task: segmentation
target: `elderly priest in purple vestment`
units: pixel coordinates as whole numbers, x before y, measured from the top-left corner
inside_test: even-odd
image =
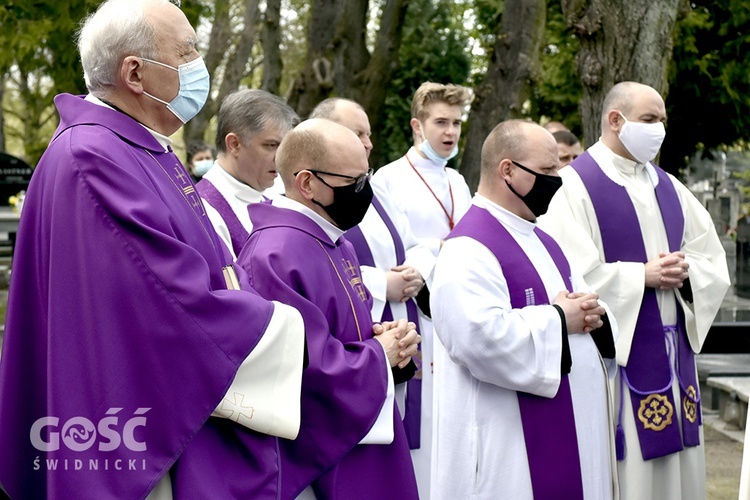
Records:
[[[616,497],[615,460],[607,365],[614,368],[614,321],[572,267],[556,242],[536,226],[536,218],[545,212],[553,194],[559,187],[557,144],[551,134],[536,124],[515,120],[498,124],[483,143],[480,185],[469,210],[450,233],[438,257],[433,283],[431,305],[437,338],[435,353],[435,406],[431,498],[607,500]]]
[[[590,283],[611,307],[621,329],[617,344],[618,379],[615,385],[618,395],[618,466],[622,498],[631,499],[656,498],[667,500],[704,499],[706,494],[701,402],[694,353],[699,352],[730,283],[725,254],[709,213],[684,185],[653,163],[665,136],[666,103],[654,88],[635,82],[620,82],[606,96],[601,117],[601,139],[560,172],[565,184],[551,202],[550,211],[539,223],[557,239]]]
[[[277,152],[276,165],[286,188],[286,195],[275,197],[271,203],[250,204],[249,213],[254,228],[237,261],[249,273],[253,285],[262,296],[292,305],[302,313],[306,326],[308,365],[303,372],[300,434],[295,441],[279,439],[282,471],[282,498],[359,499],[417,499],[418,493],[407,440],[394,399],[394,379],[403,379],[402,369],[413,368],[410,357],[416,354],[419,338],[414,325],[403,319],[374,326],[370,314],[372,299],[362,280],[359,263],[351,245],[342,234],[360,222],[371,203],[372,193],[365,147],[353,132],[342,125],[323,119],[312,119],[301,123],[284,138]]]
[[[18,234],[0,368],[0,484],[12,498],[278,498],[280,475],[276,436],[292,439],[298,434],[304,335],[301,315],[289,306],[265,300],[254,292],[211,226],[190,177],[173,152],[170,137],[201,109],[209,93],[209,75],[196,47],[196,34],[179,7],[165,0],[107,0],[85,22],[78,41],[89,96],[58,95],[55,100],[61,122],[30,183]]]

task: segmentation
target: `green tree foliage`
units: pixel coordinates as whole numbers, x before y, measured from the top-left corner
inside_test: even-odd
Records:
[[[56,114],[51,108],[53,96],[61,92],[84,93],[85,89],[81,67],[75,47],[75,34],[80,20],[100,2],[93,0],[71,0],[63,2],[55,0],[12,0],[0,10],[0,74],[8,75],[9,90],[5,98],[12,104],[3,110],[17,119],[5,121],[9,128],[6,132],[9,138],[16,138],[23,141],[25,157],[31,164],[36,164],[44,149],[49,138],[50,129],[54,129]]]
[[[406,17],[402,44],[399,56],[399,66],[394,75],[383,111],[386,118],[384,129],[385,138],[381,148],[379,166],[391,162],[404,154],[412,144],[411,129],[409,123],[411,116],[410,109],[413,94],[422,82],[429,81],[444,83],[467,84],[471,67],[468,48],[469,38],[461,17],[456,16],[457,7],[451,0],[415,0],[410,3]]]
[[[669,73],[670,89],[666,102],[668,117],[667,135],[661,154],[661,164],[674,170],[683,167],[688,159],[698,148],[708,152],[722,145],[730,145],[747,138],[750,127],[750,2],[738,0],[694,0],[678,22],[678,27],[675,39],[674,56]]]
[[[579,103],[582,96],[581,84],[576,72],[576,56],[580,48],[580,42],[567,26],[562,13],[560,0],[549,0],[547,11],[546,38],[540,56],[542,72],[539,85],[534,87],[530,115],[536,121],[560,121],[579,137],[583,134],[579,110]]]
[[[661,163],[674,172],[698,149],[708,151],[727,145],[744,146],[750,121],[750,0],[687,0],[674,34],[674,57],[670,67],[667,105],[669,120],[667,139],[662,150]],[[102,0],[7,0],[0,12],[0,81],[5,80],[3,128],[11,151],[35,165],[56,125],[57,118],[51,98],[59,92],[86,93],[75,43],[75,34],[81,19],[99,5]],[[390,83],[385,104],[379,112],[386,118],[381,129],[386,138],[381,143],[377,165],[382,165],[400,156],[413,143],[409,125],[411,97],[416,88],[424,81],[450,82],[474,86],[485,74],[489,49],[493,46],[496,28],[504,8],[504,0],[410,0],[396,71]],[[561,0],[548,0],[546,36],[541,55],[541,75],[528,102],[521,103],[524,115],[538,121],[560,120],[580,136],[582,131],[578,106],[583,92],[576,66],[581,43],[563,19]],[[305,33],[311,2],[302,0],[283,0],[281,25],[283,69],[280,91],[286,93],[294,76],[305,63]],[[215,0],[181,0],[184,13],[202,36],[209,32],[213,22]],[[242,0],[230,0],[233,23],[242,18]],[[260,84],[260,76],[252,73],[242,84]],[[374,0],[369,4],[372,12],[382,8],[385,0]],[[368,40],[374,40],[378,25],[368,24]],[[213,75],[219,84],[222,80],[222,70]],[[5,147],[0,133],[0,148]]]

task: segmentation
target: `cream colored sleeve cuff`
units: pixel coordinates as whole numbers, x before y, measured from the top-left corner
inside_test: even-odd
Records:
[[[295,439],[299,431],[301,386],[304,345],[304,325],[302,317],[296,309],[274,301],[274,311],[270,322],[260,341],[241,365],[227,393],[211,415],[215,417],[226,418],[255,431],[288,439]]]

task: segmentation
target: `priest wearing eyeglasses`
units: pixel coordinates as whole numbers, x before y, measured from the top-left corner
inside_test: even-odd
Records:
[[[276,164],[285,186],[285,196],[248,207],[253,229],[237,261],[248,272],[255,288],[261,295],[297,307],[305,321],[308,365],[303,372],[300,432],[296,440],[279,439],[282,475],[282,498],[417,499],[418,493],[407,440],[394,399],[394,370],[411,369],[420,339],[413,324],[403,320],[373,325],[370,313],[372,298],[362,280],[355,251],[342,234],[360,222],[373,199],[365,147],[351,130],[325,119],[312,119],[300,124],[285,137],[277,152]]]

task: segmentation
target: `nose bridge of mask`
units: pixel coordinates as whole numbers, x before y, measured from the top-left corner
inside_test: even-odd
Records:
[[[201,56],[192,61],[179,65],[176,69],[179,74],[181,87],[201,80],[203,76],[203,72],[195,70],[198,70],[203,66],[205,66],[205,62]]]

